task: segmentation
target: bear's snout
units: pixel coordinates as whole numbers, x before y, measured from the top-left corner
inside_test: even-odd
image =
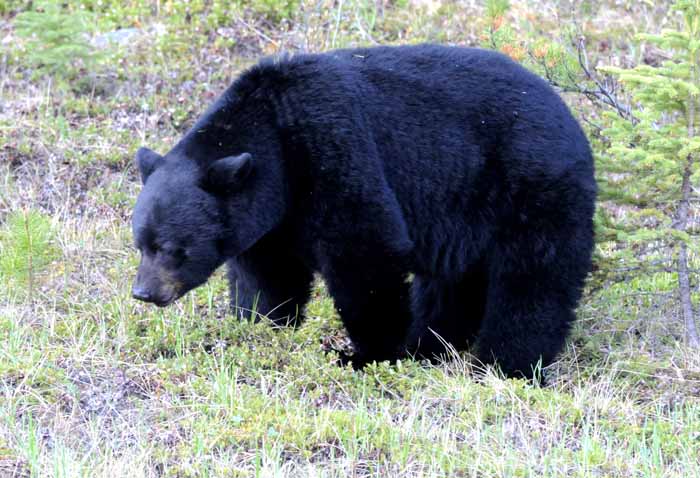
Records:
[[[132,296],[136,299],[145,302],[154,304],[159,307],[165,307],[174,301],[177,297],[176,291],[171,287],[161,287],[154,290],[153,288],[143,285],[138,281],[132,288]]]
[[[138,300],[154,304],[160,307],[166,306],[173,302],[185,292],[181,282],[177,280],[173,272],[166,269],[155,263],[151,257],[143,257],[137,273],[135,281],[132,288],[132,296]]]
[[[152,302],[153,298],[150,291],[139,284],[135,284],[132,289],[132,295],[135,299],[146,302]]]

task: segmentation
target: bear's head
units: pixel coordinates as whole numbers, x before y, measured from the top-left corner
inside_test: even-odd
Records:
[[[249,153],[225,157],[211,162],[205,166],[172,152],[162,156],[146,148],[140,148],[135,156],[143,184],[133,213],[132,224],[135,246],[140,251],[141,259],[132,291],[134,298],[161,306],[169,305],[190,290],[202,284],[229,258],[234,257],[249,248],[279,221],[283,213],[272,200],[272,209],[265,209],[262,213],[253,206],[264,201],[266,188],[258,185],[255,162]]]

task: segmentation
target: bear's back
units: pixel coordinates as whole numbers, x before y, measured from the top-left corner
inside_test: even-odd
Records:
[[[261,80],[275,78],[275,84],[303,83],[301,91],[308,92],[308,97],[295,98],[296,103],[316,101],[317,89],[334,89],[334,107],[343,102],[360,107],[371,131],[378,136],[377,145],[409,148],[416,155],[443,155],[456,151],[453,143],[442,146],[449,137],[486,151],[512,144],[518,149],[518,140],[531,144],[533,136],[547,137],[546,146],[553,155],[573,159],[580,156],[582,161],[588,161],[584,150],[573,156],[566,151],[573,142],[587,147],[585,136],[563,101],[544,80],[501,53],[482,49],[423,44],[408,46],[386,46],[336,50],[319,54],[301,54],[261,62],[256,73]],[[424,138],[427,149],[422,150],[419,138]]]

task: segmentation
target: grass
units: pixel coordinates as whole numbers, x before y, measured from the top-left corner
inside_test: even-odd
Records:
[[[348,341],[322,283],[316,284],[306,323],[299,330],[273,329],[268,323],[239,322],[229,315],[223,274],[163,311],[132,301],[129,291],[136,264],[129,226],[130,211],[140,186],[131,156],[140,144],[164,152],[240,70],[269,49],[321,48],[359,43],[421,41],[476,43],[483,11],[465,4],[444,2],[437,9],[348,0],[344,2],[304,2],[292,18],[264,19],[249,10],[212,17],[193,15],[188,23],[184,11],[154,11],[141,2],[106,3],[97,29],[107,32],[121,14],[142,32],[99,71],[34,79],[11,48],[0,56],[0,271],[0,476],[164,477],[271,476],[330,477],[362,476],[441,477],[700,477],[700,356],[682,346],[672,274],[662,273],[613,283],[592,281],[579,311],[579,322],[560,361],[547,369],[548,386],[540,388],[519,380],[504,380],[491,370],[477,377],[467,355],[436,366],[411,361],[373,366],[361,373],[337,366],[334,351],[348,347]],[[0,31],[14,40],[11,20],[19,1],[0,4]],[[33,217],[41,240],[28,249],[22,218]],[[32,292],[28,295],[27,270],[6,264],[25,264],[33,258]],[[553,4],[543,3],[542,13],[551,11]]]

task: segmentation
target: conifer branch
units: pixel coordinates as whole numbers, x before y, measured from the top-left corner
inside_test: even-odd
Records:
[[[695,348],[700,348],[700,344],[691,297],[690,283],[688,271],[687,248],[685,241],[681,241],[678,262],[678,270],[679,286],[687,339],[689,345]],[[687,227],[689,203],[691,192],[690,178],[692,174],[693,155],[688,153],[685,166],[681,191],[682,196],[678,211],[679,228],[684,231]],[[692,139],[695,135],[696,95],[690,94],[687,111],[688,117],[687,121],[688,137]],[[698,60],[691,49],[690,68],[690,82],[695,84],[697,79],[697,66]]]

